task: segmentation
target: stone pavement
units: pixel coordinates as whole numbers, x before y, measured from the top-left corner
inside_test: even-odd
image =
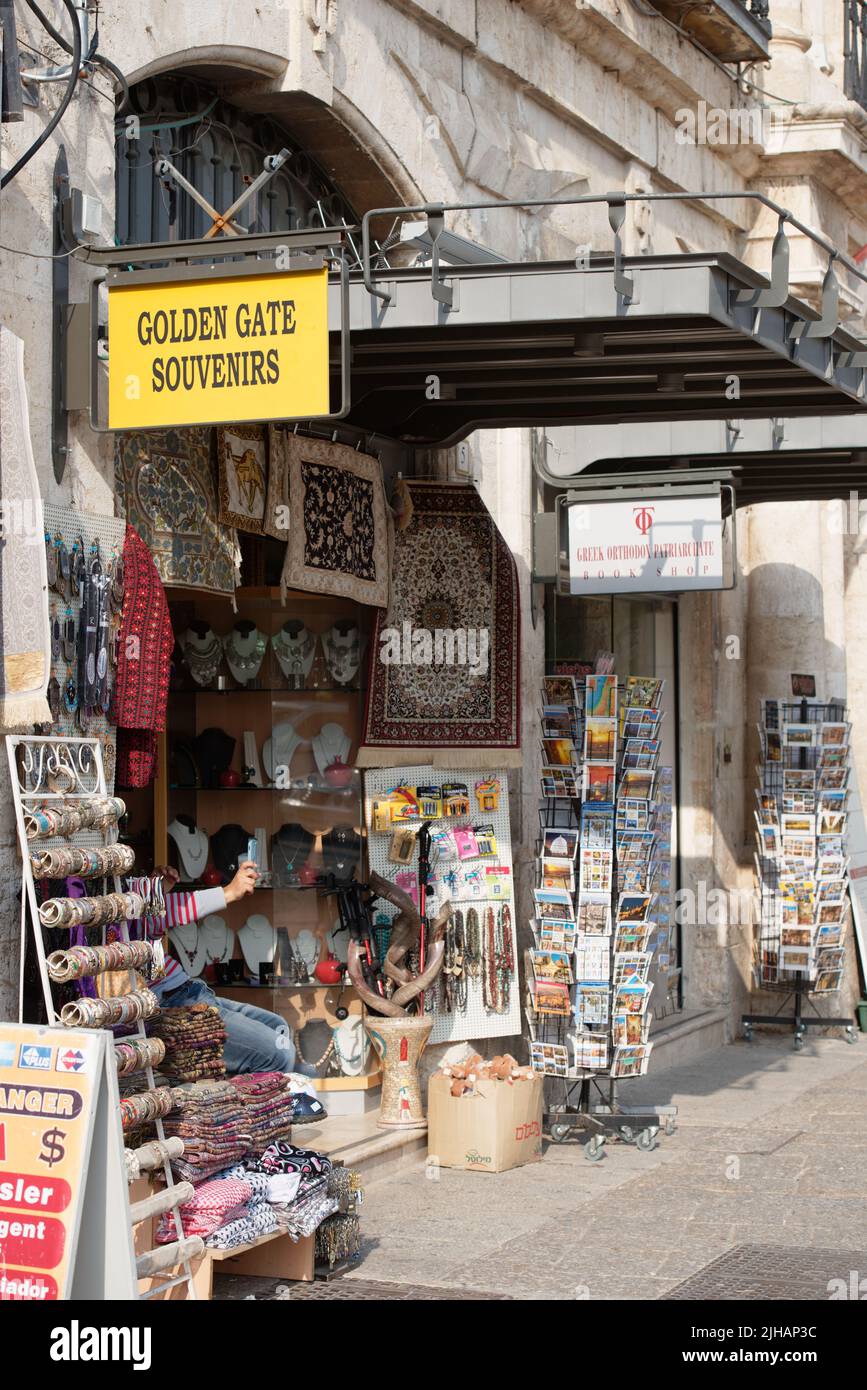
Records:
[[[802,1053],[794,1053],[790,1040],[762,1034],[751,1045],[742,1042],[704,1054],[694,1062],[624,1085],[623,1099],[679,1106],[678,1131],[648,1154],[621,1143],[609,1143],[604,1161],[588,1163],[580,1143],[547,1144],[543,1161],[499,1175],[440,1171],[438,1182],[428,1179],[423,1168],[405,1170],[368,1188],[362,1212],[363,1258],[345,1278],[488,1291],[523,1299],[660,1299],[738,1246],[791,1248],[793,1297],[804,1293],[796,1272],[812,1248],[824,1271],[867,1245],[867,1038],[854,1047],[836,1038],[809,1038]],[[782,1256],[769,1297],[785,1297],[785,1260]],[[838,1276],[849,1279],[849,1264]]]

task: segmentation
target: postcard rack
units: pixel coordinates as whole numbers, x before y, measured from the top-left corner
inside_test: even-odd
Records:
[[[755,823],[758,918],[754,931],[753,973],[755,990],[785,995],[775,1013],[742,1015],[744,1038],[751,1041],[754,1025],[783,1026],[792,1030],[795,1050],[802,1049],[808,1027],[844,1028],[847,1041],[857,1042],[853,1018],[821,1014],[816,1000],[838,993],[845,975],[846,939],[849,921],[849,879],[846,847],[850,724],[843,700],[822,701],[812,697],[788,700],[766,699],[761,702],[759,730],[761,757],[757,770]]]
[[[530,1065],[546,1078],[548,1131],[556,1142],[579,1130],[586,1134],[585,1153],[592,1161],[602,1156],[606,1133],[651,1149],[662,1124],[671,1132],[676,1107],[622,1106],[616,1093],[619,1080],[645,1075],[651,1053],[649,1000],[655,984],[648,978],[655,945],[670,946],[671,771],[658,767],[662,682],[655,678],[629,677],[620,693],[615,674],[603,669],[576,680],[575,676],[545,676],[541,722],[543,764],[535,912],[531,925],[535,945],[528,953],[526,1014],[530,1038]],[[662,920],[653,920],[651,909],[658,902]]]
[[[65,1025],[55,1005],[31,856],[60,849],[101,850],[118,843],[117,815],[110,816],[98,826],[91,825],[62,835],[38,834],[38,838],[28,838],[27,821],[34,811],[74,811],[99,798],[109,798],[100,739],[7,735],[6,744],[22,869],[19,999],[19,1022],[23,1022],[25,957],[29,913],[48,1026],[60,1029]],[[189,1248],[177,1208],[188,1196],[188,1185],[176,1184],[167,1155],[158,1164],[165,1181],[165,1192],[152,1200],[160,1210],[171,1210],[178,1242],[160,1252],[159,1276],[141,1298],[159,1297],[176,1285],[187,1284],[189,1298],[196,1298]],[[113,929],[119,942],[130,943],[129,923],[112,921],[101,927],[84,928],[92,936],[99,935],[99,943],[88,940],[87,944],[105,946],[109,929]],[[85,878],[89,895],[122,892],[119,874]],[[152,1122],[159,1144],[157,1154],[166,1155],[166,1137],[159,1113]],[[139,1068],[151,1093],[157,1088],[151,1063]],[[136,970],[115,972],[127,975],[131,994],[141,989]],[[144,1042],[147,1036],[141,1016],[128,1035]],[[138,1257],[140,1278],[144,1265],[156,1252],[149,1251]],[[129,1214],[132,1222],[145,1219],[136,1205]],[[176,1252],[174,1267],[167,1265],[165,1256]],[[95,1026],[77,1020],[75,1028]]]

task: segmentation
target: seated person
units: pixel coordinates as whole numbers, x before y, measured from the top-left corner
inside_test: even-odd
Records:
[[[178,960],[167,954],[165,976],[150,986],[164,1008],[206,1003],[219,1007],[227,1034],[224,1046],[224,1059],[229,1075],[261,1071],[276,1071],[311,1077],[316,1075],[315,1068],[305,1063],[296,1063],[296,1051],[290,1026],[279,1015],[252,1005],[217,996],[203,980],[190,977]],[[162,939],[167,931],[178,925],[196,921],[253,892],[257,877],[257,867],[252,861],[243,861],[227,888],[217,887],[191,891],[170,892],[178,877],[177,870],[162,866],[155,871],[164,882],[166,913],[146,926],[147,939]],[[325,1117],[325,1108],[308,1094],[309,1112],[303,1118],[320,1119]],[[130,929],[141,924],[130,922]]]

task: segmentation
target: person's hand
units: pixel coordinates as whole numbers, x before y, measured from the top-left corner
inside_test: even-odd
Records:
[[[238,900],[254,891],[258,876],[258,870],[255,862],[247,860],[241,863],[236,874],[224,891],[227,904]]]
[[[180,877],[178,871],[170,866],[155,866],[154,871],[154,876],[161,878],[164,895],[170,893],[178,882]]]

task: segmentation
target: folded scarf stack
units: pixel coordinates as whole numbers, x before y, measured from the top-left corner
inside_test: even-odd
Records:
[[[183,1082],[191,1082],[224,1077],[226,1071],[223,1055],[226,1031],[219,1008],[208,1003],[165,1009],[149,1032],[165,1044],[165,1059],[160,1068],[161,1072],[172,1079]]]
[[[278,1072],[259,1072],[230,1078],[230,1083],[234,1088],[243,1107],[243,1124],[245,1133],[250,1136],[249,1154],[260,1155],[274,1140],[287,1139],[291,1132],[293,1101],[289,1078],[286,1074]]]
[[[164,1121],[166,1136],[178,1136],[184,1140],[184,1154],[172,1163],[176,1176],[197,1183],[236,1163],[250,1152],[238,1090],[228,1081],[200,1081],[173,1087],[175,1109]]]
[[[248,1204],[253,1195],[253,1185],[242,1179],[221,1176],[202,1183],[197,1189],[192,1200],[177,1207],[185,1236],[197,1235],[206,1238],[222,1226],[235,1220],[247,1211]],[[172,1213],[164,1213],[158,1224],[156,1239],[158,1243],[171,1243],[177,1238]]]

